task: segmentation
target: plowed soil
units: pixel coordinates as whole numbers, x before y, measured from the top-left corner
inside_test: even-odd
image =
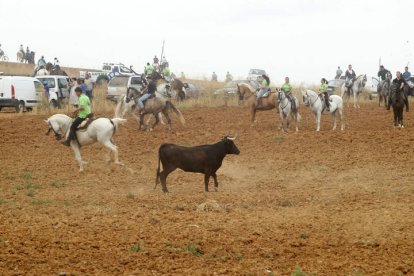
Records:
[[[322,131],[317,133],[312,115],[303,107],[299,133],[283,133],[278,130],[279,119],[276,110],[258,113],[258,122],[251,126],[247,109],[242,107],[203,108],[196,110],[184,110],[186,126],[180,126],[175,116],[172,133],[162,125],[151,132],[138,131],[136,121],[131,117],[117,132],[114,140],[119,148],[124,167],[105,163],[106,151],[99,143],[83,148],[83,157],[88,162],[83,173],[78,173],[78,167],[71,149],[63,146],[51,136],[44,136],[47,129],[43,115],[0,113],[0,275],[285,275],[290,275],[295,269],[318,275],[414,275],[414,175],[413,166],[414,120],[411,113],[405,113],[405,129],[393,129],[391,112],[367,102],[358,110],[345,108],[347,129],[343,132],[330,130],[332,123],[330,115],[323,116]],[[169,194],[163,194],[159,185],[154,191],[158,147],[163,143],[194,145],[215,143],[225,134],[238,134],[236,143],[242,154],[227,156],[218,172],[219,192],[204,192],[203,176],[177,170],[168,177]]]

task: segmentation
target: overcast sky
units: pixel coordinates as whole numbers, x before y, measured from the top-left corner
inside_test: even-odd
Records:
[[[145,63],[161,53],[162,41],[165,40],[165,53],[172,71],[178,75],[182,71],[189,77],[210,77],[214,70],[222,80],[228,70],[236,77],[244,78],[250,68],[266,69],[273,83],[281,83],[286,75],[295,83],[318,83],[321,77],[332,78],[338,65],[345,69],[348,64],[352,64],[357,74],[366,73],[370,75],[376,75],[380,56],[385,67],[393,71],[400,70],[409,62],[414,69],[414,0],[408,0],[344,0],[234,1],[213,0],[183,1],[178,0],[112,1],[0,0],[0,44],[13,62],[20,43],[36,52],[36,61],[42,54],[50,62],[56,55],[63,66],[101,68],[103,62],[121,62],[127,65],[133,65],[136,71],[142,71]]]

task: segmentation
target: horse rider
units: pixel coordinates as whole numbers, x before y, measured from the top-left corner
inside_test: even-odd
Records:
[[[329,95],[327,91],[328,87],[328,83],[326,79],[324,78],[321,79],[321,84],[319,89],[320,95],[322,95],[324,97],[325,105],[325,110],[329,112],[330,110]]]
[[[147,66],[146,66],[144,71],[147,76],[151,76],[152,75],[154,71],[154,67],[152,65],[151,66],[149,62],[147,62]]]
[[[392,83],[397,85],[398,87],[398,92],[402,93],[406,107],[406,112],[409,112],[409,105],[408,98],[403,91],[404,85],[407,85],[407,83],[405,79],[403,77],[400,71],[397,71],[396,73],[396,77],[392,82]],[[394,93],[390,93],[389,95],[388,102],[387,110],[390,110],[392,94]]]
[[[384,82],[385,81],[386,81],[388,73],[389,74],[391,74],[389,70],[385,69],[383,65],[380,65],[380,67],[378,73],[378,77],[380,80],[380,84],[381,88]]]
[[[155,80],[154,82],[150,77],[148,77],[148,81],[149,81],[148,85],[142,90],[143,95],[139,98],[138,103],[139,110],[138,108],[138,110],[142,116],[144,109],[144,105],[145,101],[151,97],[155,93],[157,89],[156,84]]]
[[[335,79],[340,79],[341,76],[343,72],[340,68],[340,67],[339,65],[337,71],[336,69],[336,74]]]
[[[1,58],[4,54],[4,52],[1,48],[2,45],[0,43],[0,56]]]
[[[57,66],[61,66],[60,65],[59,61],[55,56],[54,61],[53,67],[56,68]]]
[[[256,106],[260,105],[259,104],[259,99],[265,95],[269,90],[270,81],[269,77],[264,74],[262,76],[263,79],[261,84],[259,88],[259,91],[256,96]]]
[[[233,80],[233,76],[228,72],[227,71],[226,78],[226,82],[229,82]]]
[[[403,74],[402,73],[403,77],[409,86],[412,88],[414,87],[414,84],[410,81],[411,73],[410,74],[409,69],[407,65],[405,68],[405,70]]]
[[[77,116],[71,125],[70,128],[69,134],[66,140],[61,142],[62,144],[66,146],[70,146],[70,143],[72,139],[76,139],[76,131],[79,125],[86,119],[91,115],[91,105],[89,97],[82,93],[82,89],[80,87],[76,87],[75,90],[76,94],[78,98],[78,105],[79,107],[72,113]]]
[[[181,79],[186,79],[186,77],[184,73],[185,72],[181,72]]]
[[[348,69],[345,74],[345,75],[346,82],[345,83],[347,88],[349,89],[351,88],[353,83],[355,80],[356,76],[355,72],[352,68],[352,65],[350,65],[349,64]]]
[[[41,69],[45,68],[46,62],[44,58],[44,56],[40,56],[42,57],[38,60],[37,65],[37,67],[35,69],[35,74]]]
[[[29,46],[27,46],[26,49],[26,55],[29,55],[30,53]]]
[[[296,110],[296,103],[292,93],[292,88],[293,88],[291,84],[290,85],[290,81],[289,77],[285,77],[285,83],[282,85],[281,90],[285,93],[286,97],[291,103],[291,107],[292,111]]]
[[[167,65],[163,68],[162,72],[162,76],[163,74],[164,78],[167,82],[171,82],[172,80],[171,74],[168,64],[165,64]]]
[[[25,52],[22,44],[20,44],[19,52],[20,51],[24,56]]]

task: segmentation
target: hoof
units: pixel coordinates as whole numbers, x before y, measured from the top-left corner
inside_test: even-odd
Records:
[[[115,162],[115,164],[120,166],[124,166],[124,163],[122,162]]]

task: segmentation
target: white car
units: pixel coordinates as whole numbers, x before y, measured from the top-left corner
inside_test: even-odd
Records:
[[[266,75],[266,71],[261,69],[250,69],[247,78],[247,80],[252,80],[260,82],[264,81],[262,75]]]
[[[67,76],[51,75],[48,75],[44,76],[38,76],[36,77],[43,85],[46,81],[49,88],[49,105],[55,108],[59,107],[60,108],[61,107],[61,103],[63,99],[67,99],[69,96],[69,77]]]
[[[123,95],[127,93],[128,89],[132,88],[137,90],[140,91],[142,90],[142,82],[141,75],[136,75],[132,76],[116,76],[111,79],[108,84],[108,92],[107,99],[117,102],[117,101],[121,95]]]
[[[17,112],[22,112],[26,109],[27,111],[31,111],[33,107],[37,105],[39,98],[44,91],[43,85],[37,79],[32,77],[10,76],[0,76],[0,110],[4,107],[14,107]]]

